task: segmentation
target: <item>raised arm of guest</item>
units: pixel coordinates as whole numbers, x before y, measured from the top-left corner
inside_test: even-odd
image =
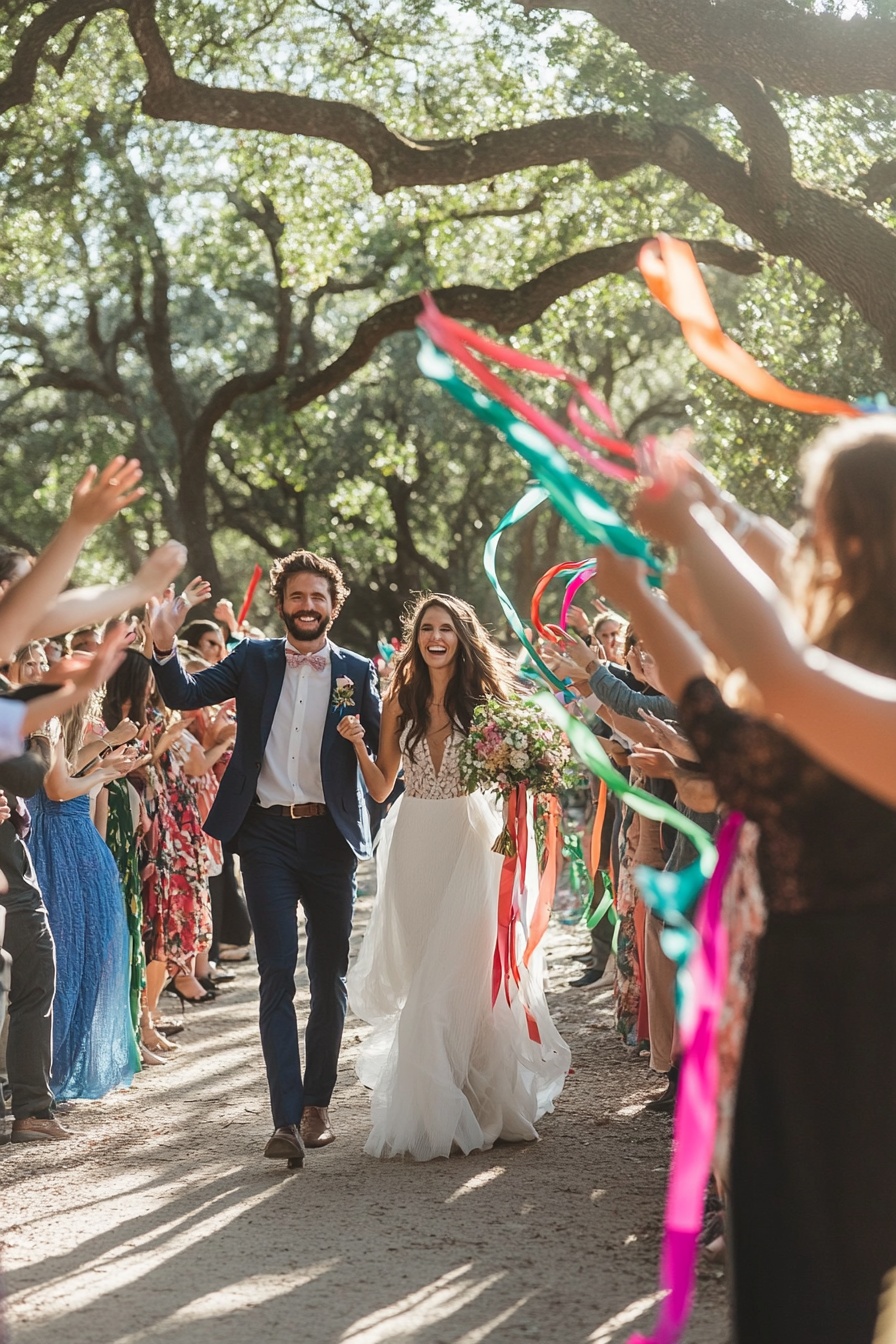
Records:
[[[7,662],[18,647],[41,634],[52,634],[60,631],[44,630],[41,623],[70,578],[75,563],[86,541],[105,522],[144,493],[138,485],[142,473],[136,460],[116,457],[99,473],[91,466],[75,488],[68,517],[25,575],[7,589],[0,600],[0,654]]]

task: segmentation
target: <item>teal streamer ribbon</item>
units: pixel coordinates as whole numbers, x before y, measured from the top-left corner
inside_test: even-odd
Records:
[[[517,417],[505,406],[473,388],[458,377],[452,360],[435,346],[425,333],[419,332],[418,364],[422,373],[440,386],[459,403],[481,420],[502,433],[508,443],[527,463],[556,510],[583,538],[595,545],[608,545],[623,554],[644,560],[652,582],[659,582],[660,567],[645,539],[626,525],[615,510],[594,487],[577,476],[563,457],[544,435]]]
[[[558,678],[546,664],[527,634],[526,629],[513,604],[500,583],[497,572],[497,552],[502,535],[510,527],[521,521],[548,498],[548,493],[542,486],[530,486],[501,520],[486,542],[483,561],[486,574],[495,591],[503,611],[512,629],[545,681],[569,699],[567,684]],[[524,669],[524,675],[532,675]]]
[[[640,867],[636,875],[645,903],[666,925],[660,937],[663,949],[676,966],[676,997],[679,1020],[687,1023],[690,1019],[694,999],[692,983],[687,970],[687,961],[698,941],[698,936],[688,917],[717,861],[716,849],[708,833],[694,821],[657,797],[631,785],[612,764],[600,744],[585,724],[568,713],[550,693],[543,692],[529,698],[542,712],[565,732],[575,753],[591,772],[606,783],[610,790],[642,816],[667,825],[684,834],[697,850],[698,858],[692,865],[676,873]]]

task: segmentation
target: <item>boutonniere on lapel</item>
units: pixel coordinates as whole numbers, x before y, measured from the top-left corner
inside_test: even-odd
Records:
[[[354,707],[354,683],[351,677],[345,676],[336,677],[331,704],[333,708],[341,719],[349,709]]]

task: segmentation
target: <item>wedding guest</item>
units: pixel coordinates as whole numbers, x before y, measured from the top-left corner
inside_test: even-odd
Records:
[[[13,686],[32,685],[41,681],[49,670],[49,665],[42,642],[35,641],[26,645],[16,653],[15,658],[8,666],[6,674],[9,681]]]
[[[194,650],[206,664],[218,664],[227,654],[227,648],[219,625],[216,621],[196,619],[185,626],[180,633],[180,641],[190,649]]]
[[[0,765],[0,785],[3,795],[0,829],[0,870],[6,886],[0,895],[0,908],[5,914],[4,948],[11,956],[6,1065],[12,1093],[12,1142],[65,1140],[72,1137],[53,1114],[54,1098],[50,1085],[53,1013],[56,973],[55,948],[47,914],[25,839],[31,822],[21,796],[29,796],[41,786],[49,761],[35,744],[21,756]]]
[[[759,680],[763,715],[783,712],[787,730],[729,705],[705,674],[705,649],[675,613],[651,596],[640,567],[606,551],[597,562],[602,586],[637,619],[659,661],[664,684],[681,704],[681,718],[724,802],[758,824],[756,856],[767,906],[736,1102],[731,1160],[735,1316],[738,1344],[764,1344],[778,1339],[816,1344],[868,1344],[874,1334],[882,1283],[896,1266],[896,1223],[892,1215],[896,1162],[892,1136],[896,1122],[896,809],[845,780],[863,775],[888,799],[891,762],[871,739],[872,694],[880,676],[878,737],[885,735],[889,709],[896,700],[896,613],[891,580],[896,570],[896,419],[875,415],[841,424],[821,437],[806,467],[811,546],[803,548],[808,580],[803,619],[821,647],[817,660],[795,632],[795,612],[771,592],[783,617],[769,619],[758,596],[770,590],[767,580],[682,487],[667,483],[639,502],[639,515],[654,534],[678,548],[705,613],[701,627],[729,662],[734,657]],[[789,680],[786,690],[776,692],[762,664],[765,657]],[[800,696],[812,695],[811,712],[825,715],[824,732],[810,727]],[[816,759],[795,743],[818,741]],[[839,971],[836,995],[828,987],[831,965]],[[837,750],[826,744],[837,726]]]
[[[83,744],[85,711],[80,705],[58,720],[51,721],[41,735],[50,750],[50,766],[41,789],[28,801],[32,817],[30,844],[40,889],[45,900],[57,950],[57,988],[54,1002],[52,1088],[56,1099],[99,1098],[112,1089],[130,1085],[136,1067],[129,1011],[130,962],[127,926],[116,864],[92,821],[90,793],[129,770],[135,755],[130,747],[119,747],[86,776],[75,775],[75,760]]]
[[[103,633],[102,628],[98,625],[86,625],[70,632],[67,641],[69,650],[73,653],[81,653],[94,654],[102,641]]]

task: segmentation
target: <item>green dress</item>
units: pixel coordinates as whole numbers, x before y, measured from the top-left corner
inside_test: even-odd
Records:
[[[145,972],[146,968],[142,932],[143,910],[138,854],[138,841],[134,828],[128,786],[124,779],[110,781],[108,787],[108,817],[106,831],[106,842],[118,866],[123,894],[129,936],[130,958],[130,1011],[134,1053],[137,1070],[141,1067],[139,1046],[142,991],[145,987]]]

